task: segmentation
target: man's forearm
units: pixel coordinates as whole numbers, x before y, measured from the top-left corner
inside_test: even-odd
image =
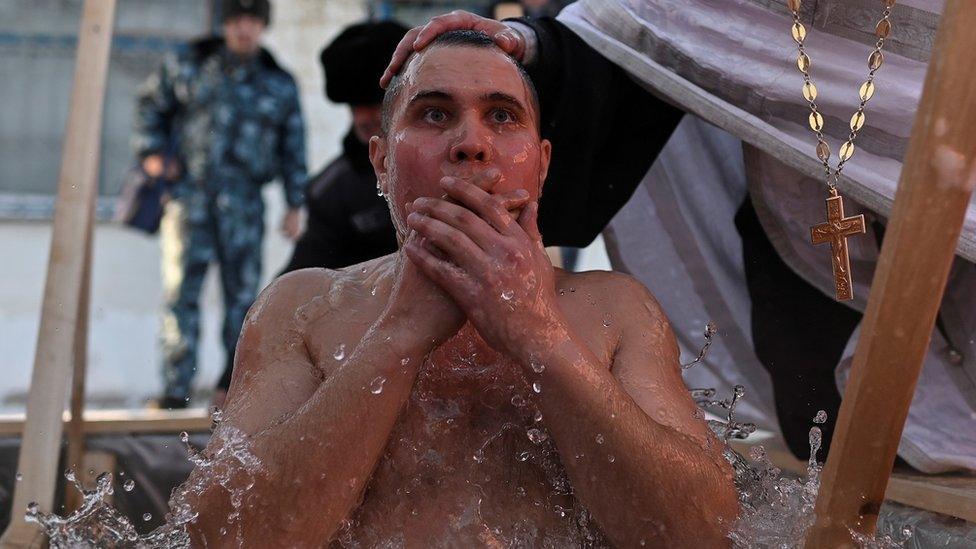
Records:
[[[319,388],[302,408],[285,421],[250,438],[251,450],[260,461],[262,469],[240,513],[245,539],[274,539],[276,544],[287,545],[310,539],[325,541],[334,536],[341,523],[358,504],[402,407],[409,395],[416,375],[431,345],[408,326],[409,321],[383,318],[375,323],[349,357]],[[226,492],[215,486],[210,497],[199,505],[201,514],[206,516],[198,528],[212,540],[214,531],[223,526],[228,513]]]
[[[649,544],[673,546],[700,546],[705,539],[717,545],[727,545],[726,532],[737,511],[736,496],[716,441],[709,447],[647,416],[611,374],[576,336],[567,331],[561,342],[548,352],[543,360],[547,367],[541,374],[541,406],[543,415],[577,494],[616,546],[637,546],[641,540]]]

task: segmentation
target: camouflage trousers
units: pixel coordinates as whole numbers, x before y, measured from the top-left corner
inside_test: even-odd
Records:
[[[263,236],[263,205],[259,196],[242,204],[219,195],[213,200],[200,191],[183,198],[172,199],[166,204],[160,228],[162,259],[162,274],[165,302],[161,333],[163,355],[164,397],[189,399],[196,371],[201,319],[200,297],[204,279],[210,264],[216,262],[219,268],[224,310],[222,341],[228,362],[233,360],[234,352],[246,313],[256,297],[260,280]]]

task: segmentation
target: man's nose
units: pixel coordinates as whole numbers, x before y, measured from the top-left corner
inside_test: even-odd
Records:
[[[451,161],[456,163],[463,162],[476,162],[485,163],[491,160],[492,155],[490,137],[485,129],[467,125],[459,128],[459,134],[450,151],[450,155]]]

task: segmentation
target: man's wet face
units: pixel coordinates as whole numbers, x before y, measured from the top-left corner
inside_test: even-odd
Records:
[[[412,59],[402,74],[403,86],[393,108],[387,136],[373,146],[380,154],[372,154],[379,179],[392,201],[394,220],[398,228],[404,227],[404,204],[422,196],[442,197],[444,193],[438,184],[444,176],[467,178],[490,169],[496,169],[502,176],[488,192],[500,194],[522,188],[529,192],[531,199],[537,199],[548,168],[550,143],[540,139],[531,93],[514,62],[497,48],[481,48],[465,46],[433,46]]]

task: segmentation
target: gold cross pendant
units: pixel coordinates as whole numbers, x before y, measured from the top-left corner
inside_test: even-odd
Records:
[[[830,196],[826,199],[827,207],[827,222],[811,227],[811,235],[812,243],[816,245],[830,242],[831,247],[833,272],[835,281],[836,299],[842,301],[854,299],[847,238],[857,234],[863,234],[867,231],[863,214],[848,218],[844,217],[843,199],[834,188],[830,188]]]

